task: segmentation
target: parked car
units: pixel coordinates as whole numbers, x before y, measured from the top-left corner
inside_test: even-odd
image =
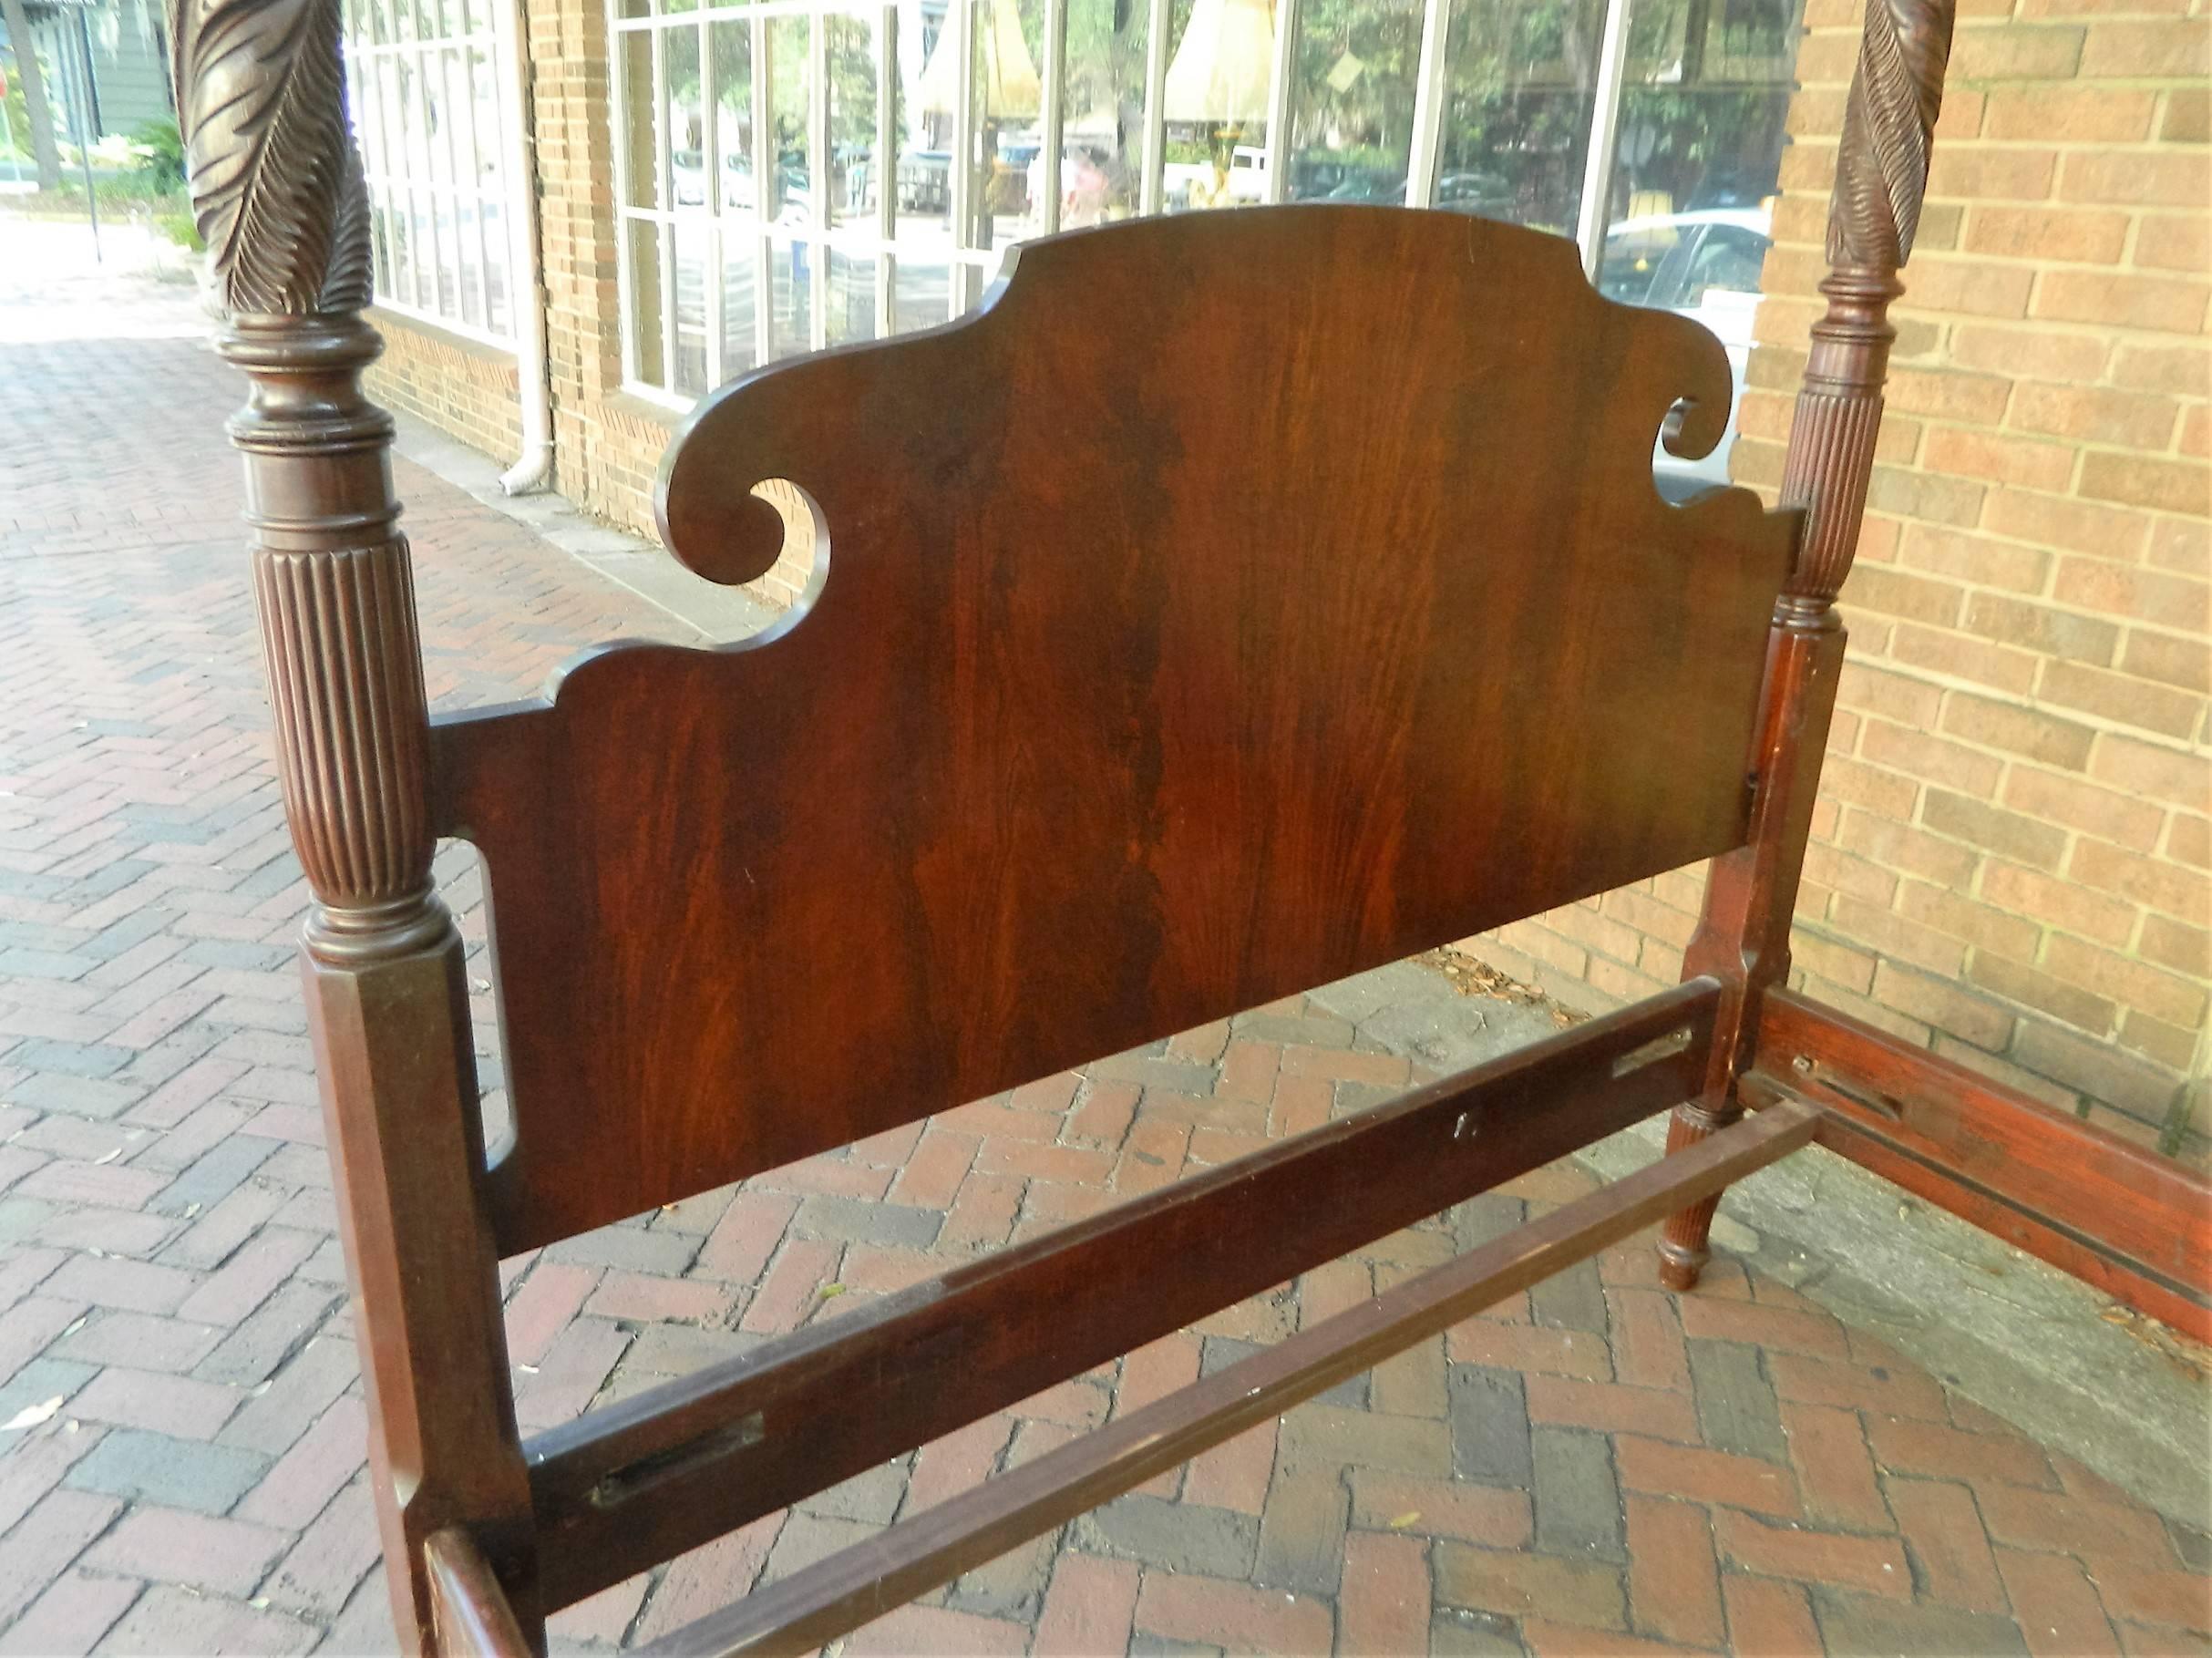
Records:
[[[1675,501],[1728,481],[1728,458],[1735,440],[1764,263],[1771,240],[1769,211],[1764,208],[1735,207],[1640,217],[1619,221],[1607,234],[1597,283],[1605,296],[1624,303],[1664,309],[1697,321],[1715,335],[1728,355],[1733,385],[1732,403],[1724,433],[1711,455],[1693,460],[1674,457],[1660,446],[1655,449],[1654,470],[1662,493]]]

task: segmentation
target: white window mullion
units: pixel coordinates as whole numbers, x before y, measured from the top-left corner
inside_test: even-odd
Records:
[[[879,10],[877,41],[878,100],[876,139],[877,230],[887,249],[895,240],[898,183],[897,105],[900,90],[898,50],[899,36],[899,8],[895,3],[885,3]],[[876,334],[879,338],[889,338],[895,328],[896,257],[885,251],[876,257]]]
[[[816,350],[825,347],[830,293],[828,235],[830,220],[830,197],[835,169],[831,140],[828,31],[828,15],[818,6],[810,17],[808,62],[810,88],[808,134],[811,223],[814,233],[808,263],[809,286],[809,345]]]
[[[1620,107],[1625,92],[1625,62],[1631,0],[1608,0],[1592,108],[1593,111],[1577,233],[1586,275],[1594,282],[1598,275],[1609,216],[1610,185],[1616,159]]]
[[[1439,169],[1443,124],[1448,101],[1446,84],[1447,50],[1451,0],[1425,0],[1422,44],[1418,65],[1411,146],[1407,204],[1420,209],[1433,206]]]
[[[751,160],[753,179],[751,219],[746,251],[753,265],[756,363],[764,365],[772,359],[774,302],[770,246],[766,232],[772,169],[780,164],[771,143],[769,38],[766,19],[757,13],[751,19],[751,60],[753,76]]]
[[[662,384],[672,391],[675,389],[677,347],[674,241],[673,221],[665,217],[658,222],[654,237],[658,263],[656,284],[660,297],[660,327],[662,337]],[[664,188],[673,185],[673,153],[665,62],[666,30],[657,28],[651,33],[651,81],[653,99],[653,139],[655,155],[655,178]]]
[[[616,261],[622,369],[624,383],[634,383],[639,379],[636,344],[636,319],[630,248],[632,221],[623,210],[633,198],[629,116],[623,65],[623,42],[612,28],[617,0],[607,0],[606,8],[612,59],[610,113],[613,135]]]
[[[701,149],[705,183],[702,271],[704,324],[705,330],[705,389],[717,389],[726,378],[724,333],[725,318],[724,238],[719,217],[722,206],[719,126],[719,96],[723,68],[714,54],[714,29],[704,19],[698,23],[701,95]]]
[[[1067,8],[1070,0],[1044,0],[1041,118],[1040,189],[1044,198],[1040,217],[1041,231],[1048,235],[1061,229]]]
[[[1156,214],[1162,211],[1164,191],[1165,111],[1165,86],[1169,58],[1168,36],[1170,18],[1170,0],[1148,0],[1142,166],[1138,210],[1145,215]]]
[[[1287,177],[1289,170],[1291,100],[1301,25],[1298,0],[1277,0],[1275,48],[1269,86],[1263,201],[1275,205],[1287,200]]]
[[[944,27],[953,34],[949,46],[955,54],[955,109],[949,150],[950,192],[953,255],[948,269],[948,317],[964,314],[972,276],[970,265],[958,253],[972,245],[973,235],[973,181],[977,137],[974,119],[974,47],[970,30],[972,10],[984,0],[950,0]]]

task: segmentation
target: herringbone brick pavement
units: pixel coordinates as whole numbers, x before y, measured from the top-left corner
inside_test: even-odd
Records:
[[[391,1640],[364,1469],[364,1421],[313,1078],[289,949],[306,897],[286,844],[270,764],[236,514],[237,474],[220,431],[240,384],[189,339],[0,345],[0,1653],[376,1652]],[[1322,1652],[2171,1653],[2207,1648],[2207,1545],[1790,1292],[1723,1259],[1690,1299],[1660,1291],[1641,1240],[1569,1272],[855,1635],[847,1652]],[[1322,1004],[1294,999],[509,1262],[509,1323],[520,1417],[530,1429],[854,1306],[954,1262],[1369,1104],[1415,1074]],[[595,1650],[643,1640],[1588,1189],[1588,1176],[1559,1165],[1302,1277],[562,1614],[558,1643]],[[524,690],[573,644],[602,633],[674,628],[461,494],[403,463],[434,690],[462,700]],[[479,898],[465,852],[440,864],[472,929]]]

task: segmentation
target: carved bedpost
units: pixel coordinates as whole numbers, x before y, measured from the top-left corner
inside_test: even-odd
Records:
[[[524,1608],[533,1601],[527,1493],[507,1369],[493,1239],[468,1173],[484,1160],[461,941],[431,881],[428,730],[409,556],[390,481],[391,418],[364,397],[359,378],[381,344],[361,315],[372,293],[367,199],[344,105],[338,0],[172,0],[170,36],[193,206],[225,321],[218,346],[252,378],[250,400],[229,427],[246,461],[247,510],[277,757],[293,839],[315,898],[303,937],[303,965],[371,1410],[373,1461],[399,1639],[410,1652],[428,1643],[431,1610],[422,1561],[425,1539],[450,1522],[469,1525]]]
[[[1758,788],[1748,845],[1714,861],[1700,928],[1685,955],[1685,975],[1713,974],[1728,986],[1704,1094],[1678,1108],[1669,1128],[1669,1152],[1692,1147],[1742,1116],[1734,1082],[1748,1063],[1760,993],[1787,978],[1790,929],[1845,643],[1833,605],[1857,551],[1880,422],[1888,350],[1895,334],[1887,318],[1919,223],[1950,48],[1956,0],[1868,0],[1858,60],[1848,96],[1827,235],[1826,314],[1816,323],[1787,448],[1780,502],[1806,513],[1796,563],[1775,617],[1755,761]],[[1662,1282],[1678,1291],[1693,1287],[1705,1262],[1717,1196],[1670,1219],[1660,1243]]]

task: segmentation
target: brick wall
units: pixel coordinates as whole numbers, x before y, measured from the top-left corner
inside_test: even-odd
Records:
[[[520,424],[518,376],[514,355],[377,310],[370,317],[385,339],[385,353],[365,376],[370,395],[386,407],[413,415],[505,461],[511,461],[519,452]]]
[[[2203,0],[1963,0],[1927,212],[1910,268],[1867,531],[1843,602],[1852,644],[1799,913],[1795,978],[1841,1006],[2128,1134],[2202,1159],[2207,1107],[2208,740],[2207,438],[2208,31]],[[1773,491],[1817,294],[1826,202],[1859,26],[1859,0],[1810,0],[1784,183],[1736,462],[1740,480]],[[1691,870],[1501,932],[1476,950],[1585,1001],[1633,996],[1675,977],[1703,883]]]

